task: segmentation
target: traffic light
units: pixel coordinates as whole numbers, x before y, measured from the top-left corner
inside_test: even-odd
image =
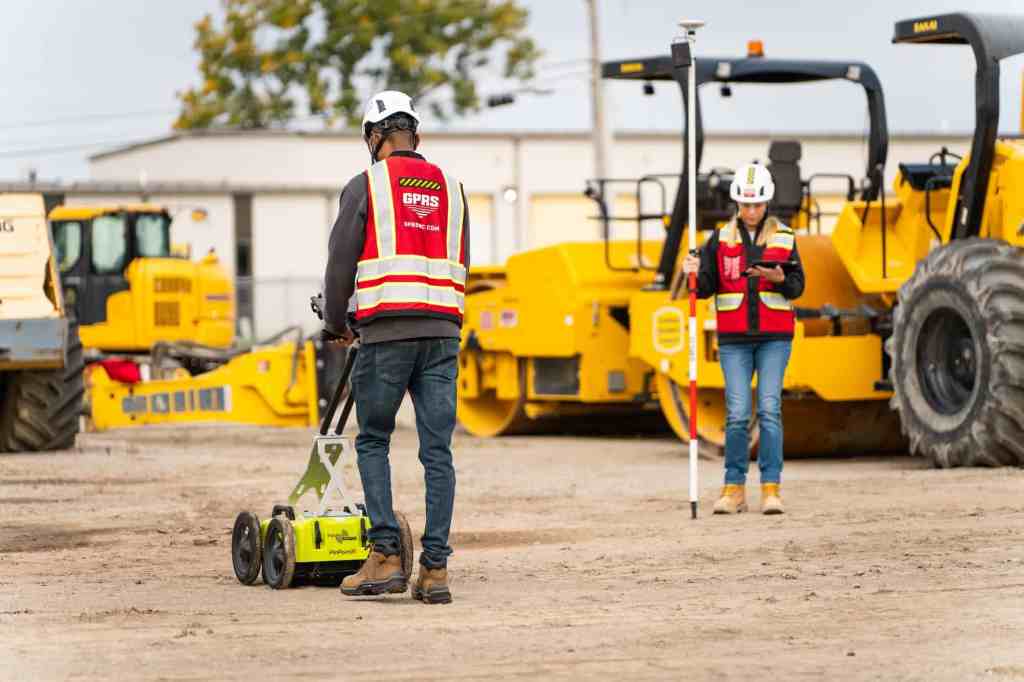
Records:
[[[511,93],[502,93],[488,96],[486,100],[487,106],[490,108],[494,108],[514,103],[516,99],[515,95]]]

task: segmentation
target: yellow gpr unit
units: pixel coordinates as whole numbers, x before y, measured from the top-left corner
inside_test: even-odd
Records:
[[[232,561],[235,574],[240,582],[247,585],[254,584],[262,571],[264,582],[276,590],[300,584],[338,585],[345,576],[356,573],[370,552],[369,536],[370,520],[363,505],[352,502],[344,483],[343,466],[345,456],[354,450],[350,440],[341,435],[353,405],[351,388],[333,434],[329,434],[330,426],[348,382],[357,352],[351,349],[341,379],[326,409],[319,435],[315,438],[306,471],[293,490],[286,505],[274,505],[270,520],[261,521],[254,512],[242,511],[236,519],[232,534]],[[413,546],[409,524],[404,514],[395,510],[400,532],[400,552],[403,573],[408,581],[412,571]],[[309,490],[315,491],[319,501],[318,509],[296,516],[294,504]]]

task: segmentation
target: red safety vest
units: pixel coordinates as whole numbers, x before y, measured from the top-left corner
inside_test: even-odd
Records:
[[[795,316],[791,302],[780,293],[772,290],[773,285],[764,278],[757,278],[757,304],[756,328],[752,328],[751,320],[749,278],[743,275],[748,266],[746,249],[739,230],[743,229],[734,220],[719,231],[718,260],[719,286],[715,301],[717,316],[717,329],[720,334],[767,333],[794,334]],[[792,230],[771,216],[764,225],[765,245],[762,260],[785,261],[790,259],[794,246],[795,236]]]
[[[462,325],[466,272],[463,245],[464,197],[460,183],[436,166],[418,158],[393,156],[368,168],[369,195],[364,248],[358,263],[356,281],[356,317],[361,323],[387,316],[427,316],[448,319]]]

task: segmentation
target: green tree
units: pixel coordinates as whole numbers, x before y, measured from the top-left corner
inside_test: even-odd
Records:
[[[224,0],[224,21],[219,26],[209,14],[196,24],[195,49],[200,53],[201,84],[178,94],[183,107],[174,127],[180,129],[226,126],[260,128],[283,124],[305,115],[322,116],[326,123],[359,126],[363,103],[373,92],[389,88],[405,90],[441,120],[480,109],[477,81],[490,66],[501,70],[490,74],[524,82],[531,78],[539,50],[525,32],[528,13],[513,0]]]

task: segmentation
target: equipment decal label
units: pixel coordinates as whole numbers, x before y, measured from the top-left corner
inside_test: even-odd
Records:
[[[518,312],[515,310],[503,310],[500,315],[500,326],[504,328],[513,328],[518,326]]]

